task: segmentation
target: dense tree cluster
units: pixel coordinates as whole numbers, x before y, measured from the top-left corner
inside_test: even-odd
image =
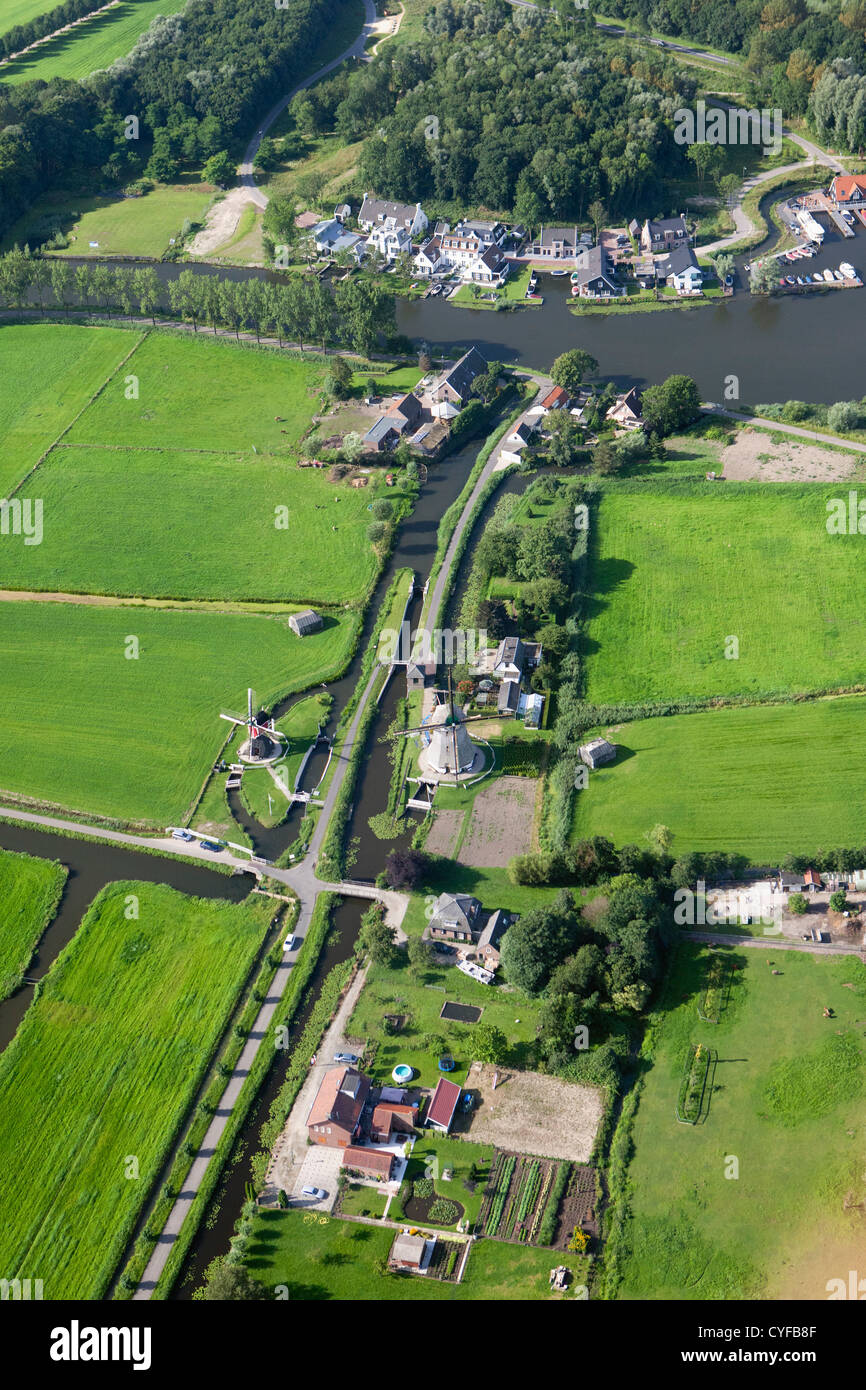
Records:
[[[827,68],[837,68],[837,59],[850,74],[866,70],[866,5],[863,0],[830,0],[818,6],[803,0],[737,0],[737,4],[720,4],[715,0],[612,0],[605,5],[605,13],[629,20],[640,28],[667,33],[744,55],[753,90],[749,97],[781,108],[785,116],[805,112],[814,89],[816,94]],[[856,117],[857,140],[848,140],[852,149],[863,143]],[[824,102],[832,84],[826,84],[819,101]],[[845,131],[847,119],[839,127]]]
[[[333,0],[289,0],[284,10],[253,0],[190,0],[181,13],[156,19],[140,38],[130,54],[81,83],[58,78],[11,85],[0,82],[0,237],[39,195],[61,180],[65,188],[123,185],[146,168],[153,178],[173,179],[182,161],[199,165],[249,132],[258,115],[290,86],[307,64],[333,19]],[[137,130],[125,121],[130,114],[137,118]]]
[[[334,118],[339,131],[352,136],[379,127],[364,147],[360,168],[365,185],[386,196],[509,211],[533,229],[542,221],[584,219],[598,200],[617,215],[655,207],[665,174],[683,172],[683,151],[673,140],[674,112],[694,98],[693,78],[656,51],[604,40],[578,9],[569,18],[514,8],[499,0],[444,0],[427,17],[425,43],[384,54],[368,71],[343,79],[342,98],[327,115],[316,115],[316,97],[304,97],[300,115],[311,122]]]
[[[393,332],[394,299],[370,281],[348,281],[339,285],[334,295],[315,277],[293,276],[283,283],[268,283],[257,277],[245,281],[185,270],[167,285],[167,298],[152,266],[114,268],[103,263],[73,265],[61,259],[42,259],[17,248],[0,259],[0,303],[11,308],[39,307],[69,312],[74,308],[90,308],[111,316],[112,312],[153,316],[158,307],[191,324],[195,331],[206,325],[215,332],[219,326],[238,333],[247,331],[301,344],[344,344],[365,355]]]

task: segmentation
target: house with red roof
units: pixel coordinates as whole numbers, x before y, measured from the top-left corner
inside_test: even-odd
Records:
[[[438,1082],[427,1111],[426,1124],[446,1134],[450,1129],[461,1093],[460,1086],[441,1077]]]
[[[850,208],[866,207],[866,175],[836,175],[830,185],[830,195],[837,208]]]
[[[340,1166],[351,1173],[370,1179],[383,1182],[390,1181],[397,1156],[391,1151],[352,1145],[348,1145],[344,1150]]]
[[[411,1135],[414,1131],[414,1124],[417,1117],[417,1108],[407,1103],[380,1101],[374,1108],[371,1123],[371,1140],[376,1143],[387,1143],[392,1132]]]
[[[337,1066],[325,1073],[308,1116],[307,1125],[309,1139],[314,1143],[326,1146],[343,1148],[350,1144],[359,1131],[361,1118],[371,1085],[369,1078],[350,1067]]]
[[[560,386],[554,386],[550,392],[544,397],[540,403],[540,409],[545,412],[558,409],[564,409],[568,407],[571,399],[568,393]]]

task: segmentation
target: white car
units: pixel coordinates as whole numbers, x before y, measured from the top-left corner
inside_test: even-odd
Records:
[[[311,1198],[316,1201],[324,1200],[328,1195],[326,1191],[315,1186],[310,1185],[302,1187],[302,1195]]]
[[[193,841],[195,837],[188,831],[182,828],[175,828],[171,830],[171,837],[175,839],[187,842]]]
[[[292,952],[296,947],[297,943],[297,939],[294,934],[290,934],[284,941],[283,950],[285,952]]]

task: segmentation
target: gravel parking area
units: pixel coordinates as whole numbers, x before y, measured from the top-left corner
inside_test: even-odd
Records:
[[[601,1092],[593,1087],[571,1084],[550,1076],[498,1068],[498,1087],[493,1091],[494,1067],[476,1062],[471,1065],[465,1087],[476,1095],[476,1104],[472,1112],[467,1135],[473,1142],[486,1143],[511,1151],[585,1163],[590,1158],[596,1133],[603,1111]]]

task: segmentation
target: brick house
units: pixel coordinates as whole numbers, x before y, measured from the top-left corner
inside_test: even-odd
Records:
[[[370,1089],[370,1079],[352,1068],[339,1066],[328,1070],[322,1080],[307,1119],[308,1136],[313,1143],[336,1148],[344,1148],[351,1144],[359,1129],[361,1117]]]
[[[383,1182],[391,1181],[396,1156],[391,1152],[349,1144],[344,1150],[341,1167],[365,1178]]]

